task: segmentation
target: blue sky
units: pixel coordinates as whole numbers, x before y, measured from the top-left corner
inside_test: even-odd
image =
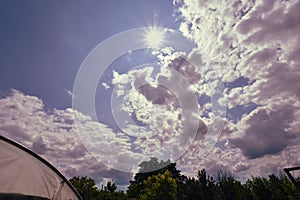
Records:
[[[263,176],[273,173],[277,173],[285,167],[300,165],[299,155],[300,135],[300,72],[299,1],[249,1],[203,0],[147,1],[136,0],[126,1],[10,1],[1,0],[0,8],[0,133],[30,148],[47,159],[68,177],[78,175],[94,177],[99,183],[112,178],[119,185],[126,186],[141,161],[153,156],[174,161],[186,175],[196,175],[197,169],[206,168],[209,173],[216,173],[219,169],[231,171],[242,180],[254,176]],[[83,93],[92,88],[84,88],[98,71],[91,68],[106,59],[97,53],[97,47],[113,38],[114,44],[105,48],[109,56],[128,45],[136,44],[139,39],[146,38],[145,43],[152,41],[146,36],[154,30],[148,26],[157,26],[168,29],[156,29],[154,40],[163,39],[158,49],[148,48],[121,55],[108,66],[98,66],[107,69],[95,89],[95,105],[85,102],[95,110],[99,120],[73,105],[72,100],[84,97],[77,93],[76,78],[87,69],[89,74],[82,83]],[[128,41],[118,40],[120,33],[137,32],[135,28],[146,28],[142,35],[131,35]],[[194,45],[192,50],[181,52],[170,44],[180,44],[183,40]]]
[[[148,26],[155,21],[169,28],[174,28],[179,25],[174,23],[173,14],[173,7],[171,1],[140,1],[136,0],[126,1],[64,1],[60,2],[54,1],[11,1],[1,1],[0,8],[1,13],[0,22],[2,26],[0,33],[1,70],[0,79],[0,89],[5,91],[12,88],[16,88],[28,94],[39,96],[48,108],[65,108],[71,106],[71,100],[66,94],[64,90],[72,90],[73,84],[77,71],[84,59],[88,54],[98,43],[115,34],[129,29]]]

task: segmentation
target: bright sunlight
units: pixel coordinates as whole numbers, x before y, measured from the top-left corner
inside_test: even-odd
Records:
[[[162,29],[155,27],[150,27],[148,31],[145,34],[145,35],[144,39],[147,46],[157,48],[161,46],[163,44],[165,35],[165,31]]]

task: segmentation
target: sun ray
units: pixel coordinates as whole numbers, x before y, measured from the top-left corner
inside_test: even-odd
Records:
[[[163,29],[156,27],[149,27],[149,29],[146,33],[145,31],[144,40],[144,41],[146,44],[148,46],[152,48],[158,48],[162,46],[165,40],[165,31]]]

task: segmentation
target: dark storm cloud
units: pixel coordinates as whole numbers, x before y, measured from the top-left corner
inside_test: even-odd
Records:
[[[289,145],[290,142],[295,138],[295,134],[288,131],[289,123],[291,123],[293,119],[293,111],[292,107],[279,110],[275,112],[273,111],[269,113],[265,110],[260,110],[256,113],[252,115],[247,121],[247,123],[249,126],[246,130],[243,137],[235,139],[231,139],[230,142],[231,146],[234,147],[240,148],[245,156],[251,159],[262,157],[267,154],[276,154],[280,152]]]

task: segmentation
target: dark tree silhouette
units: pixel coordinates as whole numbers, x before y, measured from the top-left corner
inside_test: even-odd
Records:
[[[73,178],[69,180],[72,185],[76,188],[79,193],[83,198],[84,199],[94,200],[98,199],[99,193],[98,189],[96,185],[95,180],[92,179],[85,176],[86,177],[73,177]]]
[[[108,181],[107,185],[104,187],[104,191],[108,191],[108,192],[112,193],[116,191],[117,187],[114,182],[113,184],[111,181]]]

